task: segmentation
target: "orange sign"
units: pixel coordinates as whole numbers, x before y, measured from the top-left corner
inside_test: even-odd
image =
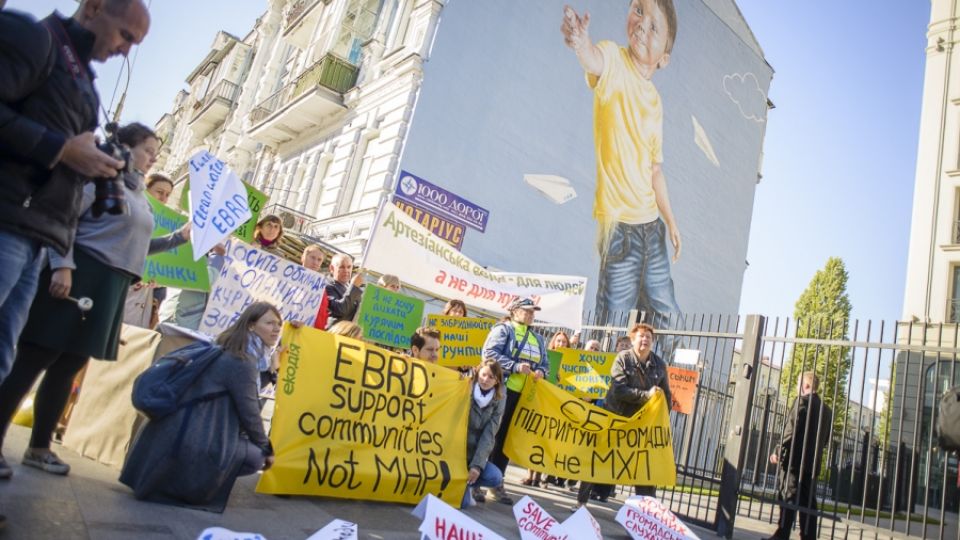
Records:
[[[682,414],[691,414],[695,408],[696,402],[697,387],[699,379],[699,371],[669,366],[668,371],[669,384],[672,396],[672,402],[671,409]]]

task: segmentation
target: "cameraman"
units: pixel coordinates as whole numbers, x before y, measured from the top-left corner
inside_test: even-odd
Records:
[[[93,177],[115,177],[124,164],[97,149],[94,132],[100,107],[89,63],[127,54],[132,46],[141,42],[149,28],[149,16],[142,0],[83,0],[74,16],[66,19],[55,12],[39,23],[24,14],[0,11],[0,112],[0,174],[5,188],[0,191],[0,259],[0,382],[8,375],[13,359],[14,346],[23,327],[36,290],[45,245],[64,255],[73,243],[83,182]]]

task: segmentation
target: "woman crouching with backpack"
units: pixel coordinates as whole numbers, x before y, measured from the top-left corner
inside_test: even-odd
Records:
[[[179,404],[196,402],[159,419],[150,420],[137,437],[121,473],[120,481],[132,488],[137,498],[180,505],[201,506],[208,510],[222,511],[237,477],[268,469],[274,462],[273,450],[263,428],[258,398],[259,382],[257,359],[279,340],[282,321],[281,313],[270,303],[258,302],[250,305],[229,328],[217,338],[216,345],[222,352],[180,398]]]

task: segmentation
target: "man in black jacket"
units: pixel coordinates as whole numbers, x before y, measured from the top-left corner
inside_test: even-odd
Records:
[[[798,382],[799,395],[788,415],[779,452],[770,455],[770,463],[779,465],[778,477],[779,489],[779,498],[783,503],[800,507],[800,532],[802,540],[813,540],[817,538],[816,480],[820,470],[822,455],[829,441],[833,425],[832,411],[816,394],[819,382],[815,372],[809,371],[801,374]],[[796,515],[797,509],[781,506],[777,530],[770,539],[789,539]]]
[[[326,285],[326,291],[329,301],[328,307],[329,313],[327,329],[336,322],[341,320],[352,321],[358,310],[362,299],[364,279],[361,273],[353,274],[353,262],[351,256],[344,254],[337,254],[331,259],[330,271],[333,280]]]
[[[0,180],[4,189],[0,190],[0,275],[0,382],[8,374],[13,358],[13,351],[36,290],[44,246],[65,254],[73,243],[83,182],[96,177],[114,177],[124,164],[97,149],[95,134],[99,102],[93,83],[94,74],[88,63],[127,54],[132,46],[141,42],[149,29],[149,16],[142,0],[84,0],[72,18],[65,18],[56,13],[39,22],[21,13],[0,11]]]

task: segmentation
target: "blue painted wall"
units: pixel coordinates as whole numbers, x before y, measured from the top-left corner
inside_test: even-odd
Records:
[[[596,223],[592,216],[595,180],[592,97],[573,51],[565,46],[560,30],[565,0],[451,0],[444,9],[430,60],[426,64],[422,89],[400,166],[491,211],[486,233],[468,229],[462,250],[480,263],[511,271],[581,275],[589,277],[587,308],[594,304],[599,257],[596,252]],[[773,72],[768,64],[701,0],[675,0],[679,20],[677,38],[668,66],[652,78],[664,102],[664,170],[672,205],[683,239],[682,257],[672,268],[678,300],[684,313],[734,313],[738,311],[766,115],[765,98]],[[624,45],[628,1],[597,0],[573,3],[577,12],[591,12],[590,35],[594,42],[607,38]],[[577,198],[558,206],[522,181],[526,173],[556,174],[568,178],[578,193]],[[706,131],[721,166],[715,166],[694,142],[693,115]],[[731,75],[754,75],[742,85]]]

